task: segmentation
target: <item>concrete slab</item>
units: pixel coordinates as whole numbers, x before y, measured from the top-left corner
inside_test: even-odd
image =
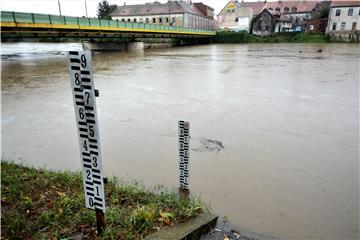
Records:
[[[215,227],[218,217],[219,216],[213,215],[204,215],[199,217],[177,225],[176,226],[168,227],[163,228],[158,232],[146,237],[145,240],[199,240],[202,235],[207,233]]]

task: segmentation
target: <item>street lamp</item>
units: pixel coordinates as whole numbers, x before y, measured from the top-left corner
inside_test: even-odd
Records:
[[[87,3],[86,0],[84,0],[85,4],[86,16],[88,18]]]
[[[59,12],[60,16],[62,16],[60,2],[60,0],[58,0],[58,4]]]

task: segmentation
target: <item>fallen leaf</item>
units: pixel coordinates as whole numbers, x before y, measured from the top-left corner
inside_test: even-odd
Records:
[[[160,216],[165,219],[168,218],[172,218],[173,216],[173,214],[168,212],[164,212],[160,210]]]
[[[67,195],[63,192],[57,192],[59,191],[56,192],[58,196],[64,196]]]
[[[50,200],[47,204],[48,209],[49,208],[52,208],[54,204],[54,201]]]
[[[166,218],[164,222],[168,225],[172,224],[171,223],[171,220],[167,218],[167,220]]]

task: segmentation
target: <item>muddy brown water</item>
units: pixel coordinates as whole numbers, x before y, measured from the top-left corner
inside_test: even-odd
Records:
[[[169,187],[176,187],[178,175],[177,144],[177,121],[181,119],[191,121],[191,191],[209,202],[214,212],[227,217],[233,225],[253,231],[288,238],[313,238],[356,239],[359,235],[359,127],[359,45],[336,44],[255,44],[251,45],[210,45],[157,50],[143,53],[99,52],[93,54],[93,61],[96,87],[101,91],[97,101],[99,118],[104,171],[108,175],[139,180],[147,185],[162,184]],[[79,44],[19,44],[2,44],[2,155],[4,159],[52,169],[81,170],[73,106],[66,60],[63,51],[81,48]]]

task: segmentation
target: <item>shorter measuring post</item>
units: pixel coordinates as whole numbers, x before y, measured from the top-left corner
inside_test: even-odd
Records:
[[[102,162],[100,146],[100,141],[97,114],[95,97],[97,96],[94,84],[91,61],[91,55],[89,51],[82,52],[74,51],[70,51],[68,54],[70,78],[73,96],[76,120],[79,138],[80,154],[83,170],[83,181],[85,196],[85,207],[96,211],[97,227],[98,233],[101,234],[105,227],[105,205],[104,184],[102,170]]]
[[[180,184],[179,189],[179,193],[181,197],[185,197],[186,198],[188,197],[190,193],[189,188],[189,153],[190,133],[189,135],[190,127],[190,123],[186,121],[179,121],[179,154],[179,161],[180,175],[179,182]]]

